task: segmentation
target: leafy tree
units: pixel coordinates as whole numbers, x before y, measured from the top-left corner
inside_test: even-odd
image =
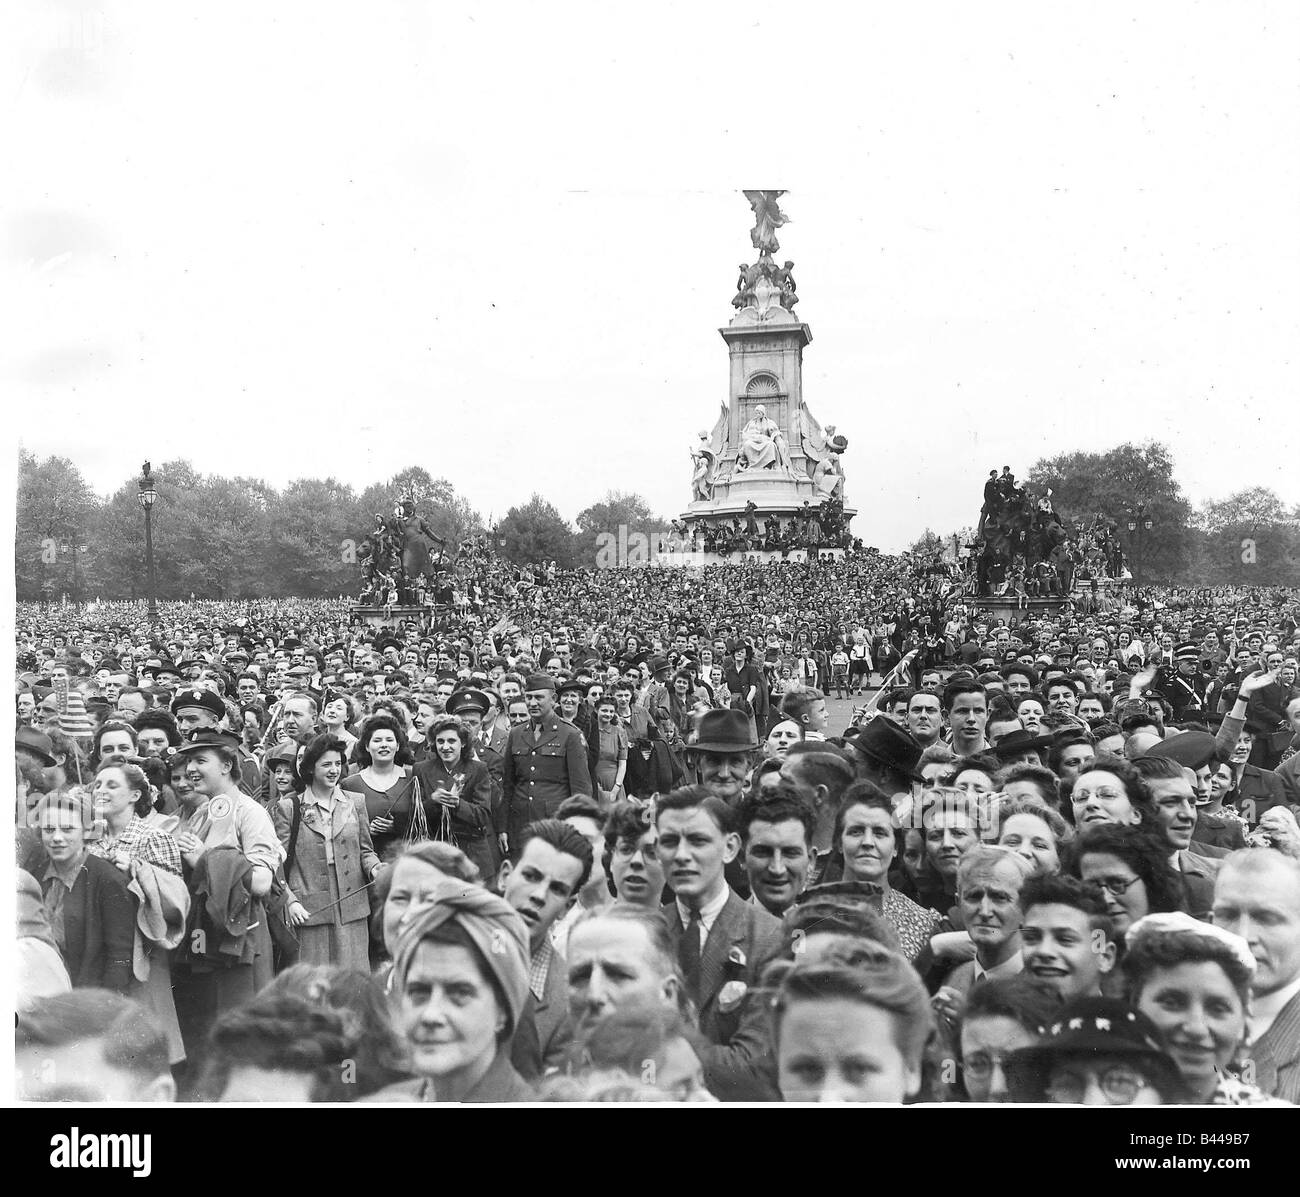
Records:
[[[1300,577],[1300,509],[1289,509],[1272,490],[1264,487],[1250,487],[1221,500],[1204,503],[1196,515],[1195,526],[1201,537],[1201,570],[1207,582],[1294,585]]]
[[[538,494],[534,494],[526,505],[511,508],[498,526],[497,533],[504,542],[503,552],[507,559],[521,564],[534,563],[546,560],[555,560],[560,568],[571,568],[575,559],[573,545],[573,530],[557,509]]]
[[[87,555],[91,553],[99,500],[73,463],[64,457],[50,457],[42,461],[26,450],[20,452],[16,504],[15,567],[16,594],[19,599],[52,599],[63,593],[75,602],[84,597],[87,570],[93,566]]]
[[[1173,473],[1173,459],[1167,446],[1154,441],[1139,445],[1125,443],[1103,453],[1074,452],[1040,460],[1030,469],[1028,481],[1039,489],[1051,488],[1055,506],[1064,519],[1088,521],[1097,513],[1110,518],[1120,527],[1130,559],[1135,557],[1134,547],[1141,543],[1141,579],[1157,583],[1178,580],[1188,575],[1190,543],[1189,531],[1192,509]],[[1128,513],[1142,503],[1153,528],[1128,534]]]

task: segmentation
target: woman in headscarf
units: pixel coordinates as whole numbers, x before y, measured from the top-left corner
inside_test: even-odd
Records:
[[[374,1102],[425,1102],[442,1101],[496,1103],[531,1101],[535,1096],[510,1063],[511,1041],[528,997],[529,954],[527,929],[521,917],[503,899],[474,884],[448,878],[434,886],[429,903],[412,916],[398,938],[391,986],[398,1024],[407,1040],[414,1078],[382,1089],[366,1100]]]

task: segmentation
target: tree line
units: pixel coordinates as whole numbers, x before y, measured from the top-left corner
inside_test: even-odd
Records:
[[[324,597],[357,592],[361,543],[378,514],[390,515],[403,494],[414,494],[420,511],[453,551],[465,538],[488,532],[499,555],[521,565],[554,560],[561,569],[595,565],[602,533],[665,531],[668,525],[639,494],[611,491],[570,522],[540,494],[513,508],[492,529],[450,483],[415,465],[361,491],[330,477],[297,479],[280,491],[260,479],[201,474],[180,458],[154,470],[158,497],[152,511],[158,598]],[[1174,475],[1172,454],[1162,443],[1123,444],[1103,453],[1074,452],[1036,461],[1025,477],[1034,488],[1051,488],[1057,508],[1066,519],[1089,520],[1097,512],[1114,520],[1144,583],[1300,585],[1300,511],[1266,488],[1252,487],[1194,509]],[[18,600],[140,599],[146,596],[144,517],[138,502],[138,475],[125,480],[107,499],[96,494],[71,460],[19,452],[15,576]],[[969,538],[969,528],[940,539],[928,529],[913,547],[928,548]],[[1126,526],[1140,505],[1153,526],[1139,537]],[[857,517],[855,532],[870,542],[870,508]],[[971,476],[972,516],[978,511],[983,478]]]

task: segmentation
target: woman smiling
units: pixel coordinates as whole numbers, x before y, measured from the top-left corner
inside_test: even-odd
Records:
[[[844,862],[843,880],[868,883],[882,889],[882,914],[896,931],[903,955],[914,963],[928,947],[931,936],[939,929],[941,917],[936,911],[925,909],[892,887],[889,874],[898,848],[898,836],[891,798],[871,782],[861,781],[848,786],[841,803],[834,839],[842,854]]]
[[[1250,983],[1257,965],[1248,944],[1240,937],[1181,912],[1149,915],[1130,926],[1122,965],[1131,1005],[1154,1023],[1188,1090],[1188,1100],[1196,1104],[1289,1106],[1288,1102],[1269,1097],[1235,1075],[1239,1052],[1244,1045],[1250,1008]]]

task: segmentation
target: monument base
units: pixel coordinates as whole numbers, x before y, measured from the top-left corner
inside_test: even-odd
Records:
[[[671,568],[701,568],[712,565],[741,564],[764,564],[781,563],[804,564],[810,560],[842,561],[846,555],[844,548],[824,548],[820,549],[792,549],[784,553],[774,550],[737,551],[728,553],[683,551],[675,552],[661,552],[642,562],[629,563]]]
[[[403,622],[418,622],[427,621],[433,609],[426,606],[379,606],[355,604],[349,610],[354,621],[358,620],[367,626],[392,628]]]
[[[991,595],[969,599],[969,606],[990,622],[1001,619],[1008,627],[1061,613],[1069,600],[1062,597],[1041,597],[1018,598],[1013,595]]]

